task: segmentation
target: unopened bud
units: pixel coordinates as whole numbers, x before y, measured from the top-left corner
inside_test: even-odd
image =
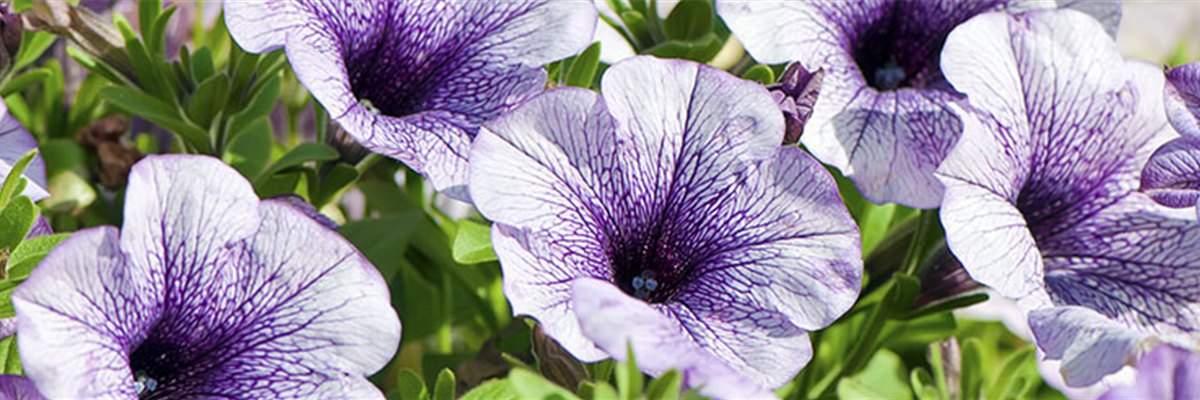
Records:
[[[811,73],[797,62],[789,65],[777,83],[767,86],[779,106],[785,117],[786,129],[784,144],[794,144],[798,142],[803,133],[804,127],[811,114],[820,92],[824,74],[823,68]]]

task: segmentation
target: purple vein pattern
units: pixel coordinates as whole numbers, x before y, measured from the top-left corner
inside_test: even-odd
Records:
[[[1101,400],[1136,399],[1200,399],[1200,354],[1171,345],[1164,344],[1157,347],[1140,360],[1136,366],[1136,379],[1134,385],[1115,387],[1102,396]]]
[[[54,249],[12,296],[18,320],[18,345],[25,371],[46,397],[58,398],[383,398],[364,377],[381,369],[397,350],[401,329],[386,286],[376,269],[344,239],[285,203],[259,200],[247,181],[217,159],[194,156],[152,156],[135,165],[130,175],[123,228],[103,227],[79,231]]]
[[[1182,136],[1162,146],[1151,157],[1143,172],[1140,189],[1161,204],[1172,207],[1200,207],[1200,63],[1193,63],[1168,70],[1166,74],[1165,103],[1169,122]]]
[[[945,38],[953,28],[979,13],[1009,7],[1014,10],[1045,7],[1039,3],[1003,0],[866,0],[768,1],[722,0],[717,3],[718,12],[752,57],[763,63],[799,62],[811,70],[824,69],[826,76],[801,142],[820,160],[836,167],[853,180],[862,194],[874,203],[893,202],[917,208],[935,208],[939,206],[944,189],[933,173],[961,135],[962,123],[949,104],[962,102],[964,96],[949,85],[938,64]],[[1119,20],[1119,5],[1109,2],[1086,6],[1100,16]]]
[[[598,360],[613,352],[603,326],[636,329],[618,313],[575,313],[575,303],[593,301],[572,289],[572,280],[595,278],[640,301],[624,302],[662,314],[677,338],[660,338],[665,341],[683,341],[698,349],[716,359],[768,389],[785,384],[812,356],[806,331],[824,327],[846,311],[857,297],[861,275],[859,234],[826,170],[799,149],[779,147],[785,130],[782,114],[770,94],[761,86],[691,62],[635,57],[612,66],[602,78],[601,96],[583,89],[557,89],[533,98],[511,112],[485,125],[473,146],[471,191],[481,212],[493,222],[493,243],[504,272],[504,288],[516,314],[532,316],[571,353],[582,360]],[[674,357],[634,343],[640,360]]]
[[[39,393],[31,380],[24,376],[16,375],[0,375],[0,399],[13,400],[43,400],[47,399]]]
[[[1100,24],[1080,11],[1035,11],[1017,16],[1001,13],[984,14],[962,25],[948,37],[941,64],[948,80],[969,98],[974,111],[963,111],[964,136],[937,172],[946,189],[941,215],[949,247],[974,279],[1015,300],[1026,313],[1038,344],[1049,360],[1061,359],[1064,381],[1072,387],[1087,386],[1138,358],[1140,342],[1152,337],[1194,346],[1200,324],[1200,225],[1187,215],[1169,214],[1137,189],[1140,173],[1152,150],[1175,135],[1167,124],[1162,99],[1163,73],[1148,65],[1124,61]]]
[[[9,114],[6,106],[0,101],[0,183],[10,174],[14,164],[30,151],[37,148],[37,142],[15,117]],[[27,184],[22,194],[35,201],[49,197],[44,161],[42,157],[38,154],[25,169],[23,174],[27,179]]]
[[[226,21],[234,40],[247,51],[258,53],[283,48],[297,76],[338,124],[368,149],[397,159],[426,176],[441,193],[463,200],[470,200],[466,189],[468,152],[480,123],[494,117],[513,104],[544,87],[546,75],[540,65],[575,54],[590,42],[597,18],[594,6],[577,2],[540,0],[452,1],[338,1],[300,0],[230,1],[225,2]]]

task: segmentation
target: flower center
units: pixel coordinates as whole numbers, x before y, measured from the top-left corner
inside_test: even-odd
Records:
[[[158,381],[155,379],[147,375],[145,371],[140,370],[134,373],[135,379],[134,385],[136,393],[141,397],[145,397],[156,391],[158,388]]]
[[[658,232],[654,234],[639,235],[643,237],[652,237],[653,239],[618,240],[619,244],[612,248],[613,282],[627,294],[649,303],[662,303],[671,300],[679,290],[686,286],[691,269],[688,255],[684,247],[672,242],[670,233]]]

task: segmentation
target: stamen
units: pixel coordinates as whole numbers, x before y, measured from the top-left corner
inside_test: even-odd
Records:
[[[649,270],[645,270],[638,276],[636,276],[631,279],[631,285],[634,289],[634,296],[639,299],[644,300],[648,298],[658,285],[658,283],[654,278],[655,274],[654,271]]]
[[[140,370],[134,373],[135,377],[135,383],[134,381],[135,390],[138,395],[153,392],[157,389],[158,383],[154,378],[149,377],[145,371]]]
[[[878,87],[887,90],[897,89],[906,78],[906,71],[898,64],[894,58],[889,58],[887,62],[875,71],[875,81]]]
[[[370,99],[360,99],[359,102],[360,106],[361,106],[367,110],[372,114],[377,116],[381,115],[381,111],[373,105]]]

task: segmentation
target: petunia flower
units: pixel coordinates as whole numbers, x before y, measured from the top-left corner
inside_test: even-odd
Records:
[[[401,329],[386,286],[377,270],[344,239],[285,203],[258,199],[249,183],[231,168],[212,158],[196,156],[150,156],[133,167],[126,193],[124,228],[102,227],[79,231],[54,249],[12,295],[18,321],[17,342],[24,370],[45,396],[55,398],[382,398],[382,394],[364,378],[386,365],[398,347]]]
[[[1171,207],[1200,207],[1200,63],[1193,63],[1171,69],[1166,72],[1167,83],[1165,91],[1165,101],[1168,119],[1172,125],[1182,136],[1162,146],[1152,155],[1143,172],[1141,180],[1141,189],[1161,204]]]
[[[964,135],[937,172],[946,189],[941,215],[949,247],[974,279],[1015,300],[1027,315],[1036,342],[1050,360],[1061,360],[1063,380],[1072,387],[1087,386],[1138,358],[1142,343],[1151,338],[1194,346],[1200,332],[1200,229],[1193,219],[1160,207],[1137,189],[1140,173],[1152,150],[1175,135],[1167,124],[1161,95],[1164,83],[1161,72],[1150,65],[1124,61],[1100,24],[1079,11],[1035,11],[1017,16],[993,12],[968,21],[949,35],[942,57],[942,69],[953,86],[970,97],[974,112],[963,111]]]
[[[781,148],[785,124],[773,98],[759,85],[692,62],[636,56],[611,67],[601,80],[602,97],[588,90],[565,88],[543,93],[484,126],[473,147],[471,193],[482,214],[493,221],[493,243],[504,273],[504,288],[515,314],[535,317],[549,335],[580,360],[593,361],[609,356],[623,356],[623,342],[603,332],[626,332],[632,339],[638,360],[655,360],[642,366],[651,374],[692,364],[698,360],[717,360],[755,384],[773,390],[789,380],[813,355],[806,332],[829,325],[850,307],[859,292],[862,269],[858,230],[841,201],[831,177],[817,162],[797,148]],[[575,308],[617,297],[631,297],[620,301],[623,312],[583,312]],[[573,282],[583,278],[600,280],[616,290],[580,290]],[[711,371],[684,377],[693,386],[705,387]],[[661,314],[661,320],[649,321],[649,313]],[[670,345],[643,345],[646,340]]]
[[[0,398],[8,400],[43,400],[46,398],[39,393],[31,380],[24,376],[16,375],[0,375]]]
[[[9,114],[6,106],[0,101],[0,183],[8,176],[15,163],[31,151],[37,148],[37,142],[15,117]],[[48,197],[46,175],[44,162],[41,155],[37,155],[25,168],[23,175],[27,180],[27,184],[22,194],[36,201]]]
[[[1101,400],[1134,399],[1200,399],[1200,353],[1165,344],[1160,345],[1150,352],[1137,363],[1136,382],[1132,385],[1115,387],[1102,396]]]
[[[812,69],[824,69],[826,74],[819,98],[811,112],[802,142],[819,160],[836,167],[853,180],[862,194],[873,203],[892,202],[918,208],[937,208],[944,190],[933,173],[957,141],[963,125],[949,104],[961,103],[965,98],[947,82],[938,62],[946,36],[951,30],[974,15],[1011,6],[1014,10],[1047,7],[1041,3],[1000,0],[942,0],[762,1],[722,0],[717,3],[718,13],[756,61],[773,64],[797,61]],[[1120,6],[1114,2],[1079,2],[1106,17]]]
[[[467,160],[471,142],[481,123],[498,115],[502,110],[544,87],[546,75],[540,65],[578,53],[591,41],[597,18],[596,9],[588,3],[544,0],[454,1],[345,1],[295,0],[246,1],[227,0],[225,4],[226,22],[233,38],[246,51],[257,53],[283,48],[299,80],[342,128],[368,149],[398,159],[427,177],[439,192],[466,201]]]

